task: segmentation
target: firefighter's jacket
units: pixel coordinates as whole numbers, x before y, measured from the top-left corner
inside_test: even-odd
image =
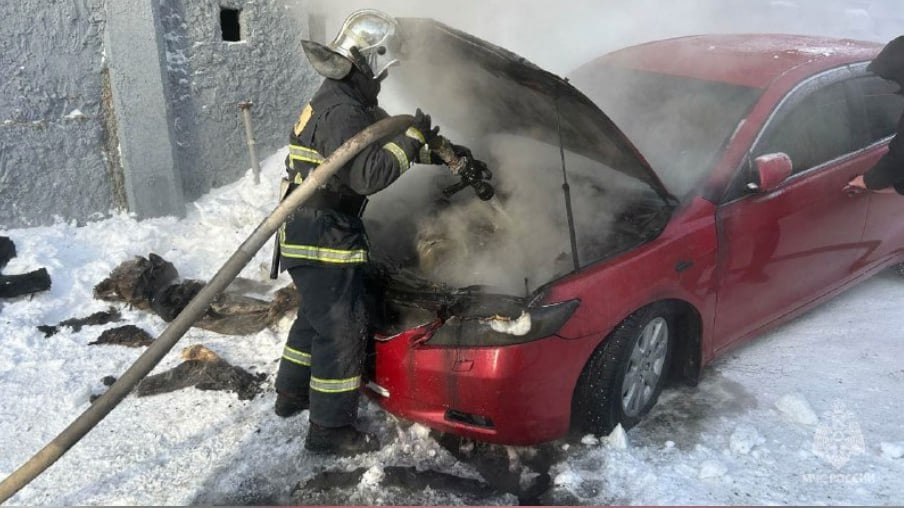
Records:
[[[891,140],[888,152],[863,176],[867,188],[876,190],[892,186],[901,194],[904,194],[904,114],[899,120],[895,137]],[[897,83],[901,88],[898,93],[902,93],[904,89],[904,35],[890,42],[870,64],[868,70],[883,78]]]
[[[281,269],[302,265],[346,266],[366,262],[368,258],[368,244],[361,217],[366,197],[387,187],[415,162],[430,158],[421,132],[412,128],[404,134],[371,144],[332,176],[323,188],[319,189],[310,200],[295,211],[280,231]],[[377,105],[378,82],[354,70],[350,76],[342,80],[326,79],[309,104],[305,106],[290,136],[290,150],[286,161],[290,190],[302,182],[307,175],[344,142],[365,128],[387,116]]]

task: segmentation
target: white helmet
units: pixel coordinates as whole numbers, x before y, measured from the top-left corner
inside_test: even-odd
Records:
[[[311,41],[302,41],[303,48],[309,60],[317,72],[326,77],[334,79],[342,79],[351,71],[352,65],[375,79],[381,78],[389,67],[399,61],[396,57],[400,47],[399,25],[395,19],[381,11],[370,9],[363,9],[351,13],[346,19],[341,29],[333,41],[327,46]]]

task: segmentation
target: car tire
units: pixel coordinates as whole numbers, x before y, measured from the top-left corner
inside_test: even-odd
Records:
[[[667,380],[674,342],[676,318],[674,309],[666,303],[658,303],[638,310],[622,322],[593,353],[581,374],[575,392],[572,407],[572,430],[584,434],[608,435],[619,423],[626,431],[637,424],[655,404]]]
[[[904,277],[904,263],[900,263],[893,266],[893,267],[898,276],[903,277]]]

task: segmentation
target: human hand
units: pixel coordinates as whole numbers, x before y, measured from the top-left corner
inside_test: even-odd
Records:
[[[863,175],[858,175],[847,184],[844,189],[849,195],[855,195],[867,191],[882,194],[896,194],[897,192],[893,186],[880,189],[869,189],[865,183]]]
[[[845,186],[843,190],[850,196],[862,193],[868,190],[866,185],[864,181],[863,175],[858,175],[849,181]]]

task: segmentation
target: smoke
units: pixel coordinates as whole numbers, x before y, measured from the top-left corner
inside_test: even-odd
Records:
[[[419,272],[424,278],[458,287],[480,285],[511,294],[522,294],[574,269],[565,196],[562,189],[564,181],[560,134],[564,142],[565,166],[573,186],[572,197],[579,250],[578,255],[583,263],[605,257],[632,240],[624,235],[639,236],[640,230],[616,232],[611,226],[639,201],[663,203],[642,179],[647,175],[624,149],[618,147],[608,123],[596,123],[600,116],[588,102],[555,77],[516,62],[518,57],[484,45],[483,49],[467,34],[451,33],[431,23],[403,22],[407,45],[402,64],[391,72],[385,94],[423,106],[441,120],[442,133],[457,143],[466,145],[493,170],[497,197],[490,202],[479,201],[470,187],[446,200],[441,191],[456,180],[441,169],[416,166],[388,189],[373,196],[366,215],[374,253],[387,256],[396,264]]]
[[[794,33],[808,35],[823,35],[886,42],[900,34],[904,19],[899,0],[686,0],[679,2],[665,2],[661,0],[637,0],[630,2],[615,0],[563,0],[556,2],[533,0],[486,2],[478,0],[461,0],[442,2],[415,2],[408,0],[317,0],[305,2],[307,10],[324,18],[326,38],[331,38],[338,31],[345,16],[354,9],[376,8],[398,17],[430,17],[512,50],[554,73],[565,75],[583,63],[600,54],[629,45],[664,38],[705,33]]]
[[[398,182],[372,198],[366,217],[374,251],[430,280],[458,287],[481,285],[509,294],[522,294],[573,270],[562,182],[559,146],[520,135],[500,133],[489,136],[484,157],[493,169],[497,196],[491,202],[479,201],[468,188],[446,201],[439,192],[444,183],[454,181],[439,168],[416,166]],[[580,258],[583,264],[604,257],[618,247],[623,240],[611,227],[637,200],[650,197],[646,185],[608,171],[596,161],[568,152],[566,158],[574,206]]]
[[[468,56],[450,54],[441,48],[431,48],[444,63],[442,72],[422,75],[404,67],[392,70],[381,95],[381,105],[391,113],[409,113],[422,106],[453,142],[466,145],[493,170],[497,196],[493,203],[478,201],[469,188],[446,200],[441,189],[457,181],[441,167],[415,166],[394,185],[372,197],[365,217],[374,250],[395,264],[418,271],[426,278],[459,287],[480,284],[515,295],[529,291],[573,269],[558,139],[529,132],[522,124],[509,130],[486,110],[486,100],[499,86],[492,76],[460,81],[443,79],[465,72],[460,66]],[[638,0],[629,6],[617,1],[569,1],[552,4],[535,0],[500,3],[469,1],[417,4],[400,0],[326,0],[307,4],[309,13],[320,16],[326,42],[337,32],[346,14],[357,8],[377,8],[397,17],[429,17],[516,52],[553,73],[565,75],[596,56],[631,44],[693,33],[776,32],[831,35],[882,41],[892,38],[893,20],[904,18],[895,11],[894,1],[822,0],[696,0],[665,4],[659,0]],[[572,192],[581,264],[608,256],[638,242],[649,230],[637,225],[636,217],[649,215],[649,203],[658,201],[648,186],[576,151],[568,150],[565,158]],[[554,133],[554,118],[527,95],[517,106],[519,116],[533,117],[538,127]],[[605,100],[617,106],[619,91],[612,89]],[[626,125],[627,133],[642,133],[645,125]]]

